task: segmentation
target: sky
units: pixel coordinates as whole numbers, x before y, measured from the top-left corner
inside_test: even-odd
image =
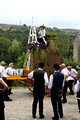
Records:
[[[80,29],[80,0],[0,0],[0,23],[5,24],[24,25],[22,24],[31,25],[32,21],[32,16],[34,19],[34,25],[39,27],[39,26],[43,24],[47,27],[49,27],[54,28],[52,27],[62,28],[67,29],[65,28],[76,29]]]

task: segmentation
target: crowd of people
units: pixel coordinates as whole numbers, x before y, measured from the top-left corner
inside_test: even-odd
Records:
[[[45,93],[44,85],[45,86],[47,87],[47,93],[51,93],[51,101],[53,109],[54,116],[51,118],[54,120],[59,120],[59,118],[63,118],[63,111],[62,102],[64,105],[67,101],[67,98],[66,93],[67,95],[67,90],[68,86],[70,90],[70,95],[74,95],[74,94],[73,84],[76,84],[76,89],[75,89],[77,93],[78,105],[79,110],[78,110],[80,113],[80,84],[79,80],[77,83],[78,72],[73,68],[71,67],[73,66],[66,66],[63,62],[60,66],[58,63],[56,63],[53,65],[54,71],[50,76],[49,82],[48,80],[48,76],[46,72],[44,70],[44,63],[39,63],[39,68],[36,70],[34,70],[28,74],[28,77],[31,78],[33,77],[34,79],[33,96],[32,114],[32,117],[35,118],[36,118],[37,104],[39,100],[39,118],[42,119],[45,117],[43,113],[43,101]]]
[[[51,100],[53,111],[54,116],[51,118],[54,120],[59,120],[59,118],[63,118],[64,112],[63,114],[63,109],[62,102],[64,105],[67,101],[67,95],[66,97],[67,91],[68,86],[70,91],[69,93],[70,95],[74,95],[74,87],[73,87],[75,84],[75,89],[77,93],[78,108],[78,112],[80,112],[80,81],[76,79],[78,79],[78,72],[71,66],[66,66],[63,62],[60,66],[58,63],[55,63],[53,66],[54,70],[52,74],[50,76],[48,81],[48,76],[46,72],[44,71],[44,67],[45,67],[43,62],[40,62],[39,64],[39,68],[36,70],[34,70],[28,74],[28,78],[34,78],[33,95],[32,115],[32,116],[34,119],[36,118],[37,104],[39,100],[39,118],[42,119],[45,117],[43,113],[43,103],[45,92],[45,85],[47,89],[47,93],[51,93]],[[9,95],[13,93],[11,91],[12,83],[12,82],[7,80],[7,76],[14,76],[15,74],[14,63],[10,63],[9,66],[10,67],[5,68],[6,64],[5,61],[1,61],[0,66],[0,120],[5,120],[4,110],[5,104],[4,106],[4,101],[12,101],[12,100]]]
[[[5,108],[4,101],[12,101],[12,100],[9,95],[13,93],[11,91],[12,83],[10,80],[8,82],[7,77],[8,76],[14,76],[15,74],[14,63],[10,63],[9,65],[10,66],[6,68],[6,64],[5,61],[1,61],[0,66],[0,120],[5,120],[4,111],[4,106]]]

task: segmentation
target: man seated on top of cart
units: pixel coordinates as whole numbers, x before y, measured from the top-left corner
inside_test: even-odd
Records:
[[[42,25],[39,27],[41,28],[39,32],[39,36],[38,41],[39,44],[43,44],[47,45],[45,34],[46,33],[45,28],[45,27],[46,26]]]

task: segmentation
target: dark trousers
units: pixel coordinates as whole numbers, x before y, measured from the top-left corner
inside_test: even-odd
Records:
[[[8,89],[8,93],[11,93],[12,82],[14,81],[8,80],[7,83],[9,88]]]
[[[44,43],[43,38],[38,38],[38,42],[42,44],[45,44],[45,41]],[[46,37],[44,35],[44,37],[46,41]]]
[[[64,84],[63,95],[63,101],[66,101],[67,100],[66,95],[67,91],[68,83],[66,80]]]
[[[65,81],[64,85],[63,94],[63,101],[66,101],[67,100],[66,96],[68,86],[69,88],[71,93],[74,93],[72,86],[73,88],[73,82],[75,81],[72,80],[68,80],[70,81]]]
[[[80,111],[80,100],[77,99],[78,104],[78,108]]]
[[[62,116],[63,116],[63,111],[61,98],[60,94],[62,94],[58,91],[54,91],[56,90],[52,91],[51,92],[51,99],[53,110],[54,116],[55,118],[59,118],[59,115]],[[58,114],[58,113],[59,113],[60,114]]]
[[[8,89],[3,92],[3,97],[4,101],[8,99],[9,99],[8,94]],[[6,78],[3,78],[4,81],[7,85],[7,81]]]
[[[42,116],[43,114],[43,103],[44,95],[41,95],[44,93],[41,93],[37,94],[33,94],[33,101],[32,112],[33,118],[36,114],[37,106],[38,100],[39,102],[39,115]]]
[[[4,107],[0,108],[0,120],[5,120],[4,112],[4,108],[2,108]]]
[[[73,88],[73,83],[74,81],[73,80],[69,80],[68,82],[68,86],[70,90],[71,93],[74,93]]]
[[[74,80],[74,85],[77,83],[77,79],[75,77]]]
[[[3,93],[0,89],[0,120],[5,120],[5,119],[4,115],[5,117],[4,112],[4,106],[5,108],[4,103],[3,97]]]

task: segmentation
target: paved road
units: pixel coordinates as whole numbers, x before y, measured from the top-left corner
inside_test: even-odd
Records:
[[[33,120],[32,115],[31,117],[32,113],[32,103],[33,99],[32,94],[28,89],[29,88],[13,88],[12,92],[14,93],[10,96],[13,100],[12,102],[5,102],[5,114],[6,120]],[[63,105],[64,113],[64,118],[61,119],[64,120],[80,120],[80,113],[76,112],[77,108],[76,94],[73,96],[67,95],[68,101],[67,103]],[[51,103],[50,96],[49,98],[45,98],[44,101],[44,114],[45,116],[44,120],[52,120],[52,118],[51,118],[53,115]],[[39,112],[37,108],[37,118],[34,120],[39,120],[39,116],[38,112]]]

